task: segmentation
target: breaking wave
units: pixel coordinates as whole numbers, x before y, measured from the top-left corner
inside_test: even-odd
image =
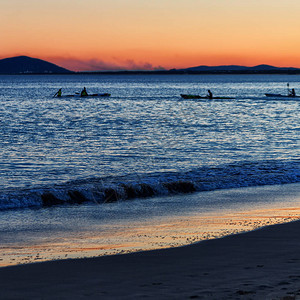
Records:
[[[75,180],[63,184],[51,186],[41,186],[29,189],[13,189],[2,190],[0,194],[0,210],[28,208],[31,207],[47,207],[56,205],[73,204],[81,204],[87,202],[94,202],[99,204],[124,200],[138,199],[163,195],[171,195],[183,193],[187,193],[253,186],[283,184],[300,182],[300,160],[272,160],[270,161],[244,162],[215,166],[203,167],[186,172],[172,172],[144,174],[135,174],[113,177],[93,178],[82,180]]]

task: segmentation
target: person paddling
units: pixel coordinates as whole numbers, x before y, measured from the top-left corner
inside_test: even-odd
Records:
[[[288,97],[295,97],[296,96],[295,89],[294,88],[290,90],[289,87],[289,83],[287,83],[288,93]]]
[[[209,89],[208,91],[207,98],[212,99],[213,97],[213,95],[211,91]]]
[[[62,90],[61,88],[57,91],[59,92],[55,92],[57,93],[52,97],[61,97],[62,95]]]
[[[81,92],[81,95],[79,96],[83,97],[88,96],[88,94],[85,87],[84,88]]]
[[[295,97],[296,95],[294,87],[293,90],[292,88],[289,92],[289,95],[287,96],[291,97]]]

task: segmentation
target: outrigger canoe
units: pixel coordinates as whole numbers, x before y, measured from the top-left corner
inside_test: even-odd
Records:
[[[206,96],[195,95],[187,94],[181,94],[180,96],[185,99],[207,99],[211,100],[212,98],[212,100],[217,99],[233,99],[235,98],[229,97],[214,97],[210,98]]]
[[[109,97],[112,95],[108,93],[103,93],[101,94],[89,94],[86,96],[81,96],[80,94],[68,95],[62,95],[61,97],[57,97],[57,96],[54,98],[72,98],[70,97],[79,98],[90,98],[105,97]]]
[[[300,98],[300,96],[293,96],[278,94],[268,94],[269,93],[265,94],[266,97],[270,97],[279,98],[277,97],[282,98]]]

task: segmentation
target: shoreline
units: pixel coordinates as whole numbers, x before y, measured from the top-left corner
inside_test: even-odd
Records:
[[[65,299],[127,299],[147,297],[159,299],[282,299],[296,299],[300,294],[300,220],[288,223],[269,226],[253,231],[205,241],[191,245],[182,247],[94,258],[56,261],[0,268],[0,282],[1,294],[0,299],[52,299],[56,298]]]
[[[98,257],[185,246],[198,242],[254,230],[266,226],[283,223],[299,219],[300,213],[300,184],[290,184],[292,185],[254,187],[208,192],[162,198],[151,198],[136,202],[138,209],[132,212],[132,202],[122,202],[106,206],[85,206],[53,208],[46,210],[31,210],[19,212],[18,222],[14,224],[10,223],[10,230],[1,232],[0,267],[15,265],[57,260]],[[14,212],[8,212],[2,217],[6,220],[16,218]],[[23,224],[24,220],[34,220]]]

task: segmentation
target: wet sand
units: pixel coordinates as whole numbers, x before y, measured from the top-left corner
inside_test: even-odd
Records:
[[[283,223],[299,219],[300,213],[300,184],[289,184],[291,185],[258,187],[224,190],[173,197],[147,199],[102,206],[59,207],[48,210],[30,210],[19,212],[9,212],[5,215],[4,220],[20,220],[15,224],[3,222],[0,233],[0,267],[6,266],[72,258],[85,258],[129,253],[133,252],[176,247],[182,246],[205,240],[213,239],[257,229],[264,226]]]
[[[72,241],[64,236],[60,239],[49,240],[45,243],[38,243],[16,247],[1,247],[1,266],[14,265],[0,268],[0,299],[138,299],[142,298],[161,299],[300,299],[300,229],[299,184],[280,187],[247,189],[211,193],[212,198],[218,197],[243,198],[243,204],[259,197],[263,200],[260,204],[255,200],[251,205],[239,210],[240,202],[230,210],[208,211],[200,214],[196,209],[184,215],[166,216],[158,220],[151,218],[146,222],[132,224],[132,218],[124,231],[124,223],[120,224],[121,231],[117,227],[112,231],[111,224],[104,225],[109,227],[109,231],[102,231],[101,236],[81,233]],[[72,257],[79,257],[79,259],[68,259]],[[150,250],[131,253],[140,250]]]
[[[202,242],[190,246],[120,255],[109,256],[96,258],[56,261],[0,268],[0,299],[138,299],[142,298],[161,299],[298,299],[300,292],[300,221],[278,225],[268,226],[255,231]]]
[[[73,258],[83,258],[130,253],[140,251],[144,251],[177,247],[188,245],[197,242],[223,237],[228,235],[251,231],[266,226],[298,220],[300,215],[300,207],[288,207],[284,208],[258,209],[245,212],[227,212],[211,213],[199,215],[187,215],[165,218],[167,219],[138,223],[134,223],[122,230],[122,224],[113,232],[109,231],[100,233],[94,232],[81,233],[73,236],[65,236],[60,239],[45,238],[46,241],[39,240],[33,244],[28,244],[24,243],[19,245],[15,243],[11,246],[0,246],[0,267],[14,265]]]

